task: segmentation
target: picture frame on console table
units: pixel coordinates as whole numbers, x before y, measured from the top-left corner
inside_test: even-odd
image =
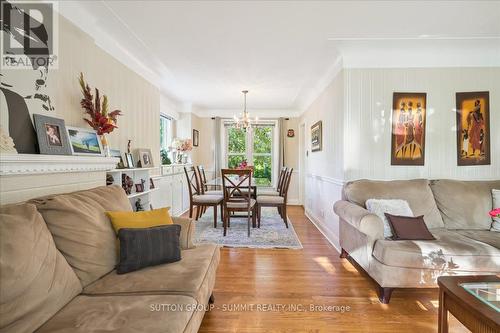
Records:
[[[142,148],[138,149],[139,160],[140,162],[140,167],[145,168],[153,167],[153,160],[151,150],[146,148]]]
[[[104,156],[102,144],[100,139],[96,131],[92,129],[72,127],[67,126],[67,132],[70,143],[71,151],[73,155],[94,156]]]
[[[457,166],[483,165],[490,165],[491,161],[490,148],[489,91],[483,91],[479,92],[460,92],[456,93],[456,111],[457,155]]]
[[[64,119],[56,118],[34,113],[33,118],[36,130],[40,154],[57,155],[72,155],[72,151],[70,147],[70,143],[68,139],[67,132]]]
[[[391,148],[391,165],[422,166],[425,164],[425,148],[426,118],[426,93],[400,92],[394,92],[393,96]]]

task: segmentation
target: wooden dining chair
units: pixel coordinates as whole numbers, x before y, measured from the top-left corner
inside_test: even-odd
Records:
[[[287,167],[283,167],[280,172],[276,189],[273,188],[269,189],[264,188],[259,190],[259,195],[278,196],[280,195],[280,191],[282,186],[283,186],[284,177],[285,177],[287,171]]]
[[[224,231],[223,235],[226,236],[230,223],[231,214],[238,212],[247,212],[247,236],[250,237],[250,224],[255,225],[256,219],[256,200],[251,197],[251,178],[252,172],[248,169],[243,170],[229,169],[221,169],[222,177],[224,200],[224,217],[223,221]]]
[[[223,197],[222,194],[218,195],[214,194],[201,194],[201,189],[200,191],[201,183],[197,173],[195,167],[191,166],[192,167],[184,167],[185,174],[187,179],[187,183],[189,191],[190,204],[189,213],[189,217],[192,218],[194,208],[196,208],[195,220],[198,220],[201,216],[203,211],[206,210],[206,207],[213,207],[214,223],[214,228],[218,227],[217,226],[217,209],[220,204],[221,216],[222,220],[224,217]]]
[[[260,228],[261,219],[262,207],[276,207],[286,226],[288,229],[287,212],[287,195],[293,171],[293,167],[290,170],[286,172],[284,178],[282,186],[280,191],[280,195],[276,196],[262,195],[257,195],[257,214],[258,222],[257,227]]]
[[[201,184],[201,193],[199,194],[213,194],[222,195],[222,190],[209,190],[209,186],[212,187],[218,187],[218,185],[208,185],[205,171],[204,167],[201,165],[197,165],[196,168]]]

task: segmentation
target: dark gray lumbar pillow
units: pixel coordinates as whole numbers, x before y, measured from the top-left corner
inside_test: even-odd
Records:
[[[181,260],[181,254],[179,237],[181,229],[180,225],[168,225],[148,228],[123,228],[119,230],[118,235],[120,242],[120,260],[117,269],[117,274],[122,274],[138,270],[145,267],[174,262]]]

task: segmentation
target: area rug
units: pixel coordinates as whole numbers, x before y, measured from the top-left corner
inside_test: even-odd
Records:
[[[261,228],[251,228],[250,237],[247,237],[247,218],[231,217],[230,228],[228,228],[227,235],[223,237],[223,231],[222,222],[219,217],[217,228],[213,228],[213,209],[208,207],[205,214],[196,222],[194,242],[197,244],[210,243],[215,243],[227,247],[266,248],[302,249],[302,245],[296,233],[290,220],[288,219],[289,228],[287,229],[282,219],[279,215],[276,208],[262,207]]]

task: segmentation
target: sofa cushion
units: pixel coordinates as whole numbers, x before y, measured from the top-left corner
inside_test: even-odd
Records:
[[[385,214],[387,213],[400,216],[405,216],[414,217],[413,213],[407,202],[403,200],[395,199],[368,199],[365,204],[368,211],[376,215],[383,221],[384,225],[384,237],[388,238],[393,236],[391,225],[386,215]]]
[[[498,232],[485,230],[456,230],[454,231],[466,237],[485,243],[490,245],[500,250],[500,236]],[[500,267],[498,267],[498,271],[500,272]]]
[[[500,208],[500,189],[492,189],[493,205],[493,207],[491,208],[495,209]],[[491,230],[495,231],[500,232],[500,217],[494,217],[493,220],[492,227],[491,225]]]
[[[422,216],[415,217],[401,216],[397,216],[385,213],[385,214],[390,223],[394,236],[391,238],[394,240],[435,240],[434,236],[431,234],[426,226]]]
[[[168,225],[174,224],[169,213],[169,208],[161,208],[145,211],[140,211],[136,212],[132,211],[109,211],[105,213],[110,219],[114,229],[117,234],[121,228],[144,228]]]
[[[148,228],[121,228],[118,233],[120,244],[120,261],[116,270],[117,274],[122,274],[138,270],[146,267],[174,262],[181,260],[181,251],[179,239],[181,228],[179,225],[167,225]]]
[[[78,296],[64,308],[40,328],[36,333],[97,332],[118,332],[122,333],[133,332],[163,333],[168,332],[184,332],[192,317],[197,303],[192,297],[179,295],[137,295],[133,296],[106,296],[100,297]]]
[[[443,228],[430,230],[436,240],[423,241],[409,240],[402,241],[382,240],[378,240],[374,246],[373,255],[377,260],[386,265],[390,266],[412,268],[421,268],[439,270],[445,274],[455,270],[477,272],[486,271],[498,271],[500,267],[500,251],[494,247],[489,245],[464,236],[452,231]]]
[[[131,211],[132,207],[123,189],[118,186],[108,186],[65,194],[54,195],[32,200],[44,218],[54,238],[57,248],[61,251],[80,279],[84,287],[114,269],[118,261],[118,252],[115,232],[105,212],[110,211]]]
[[[57,250],[52,237],[42,217],[33,204],[19,204],[0,207],[0,332],[32,332],[55,314],[72,299],[81,292],[82,288],[79,280],[61,253]]]
[[[172,217],[173,223],[181,226],[181,232],[179,240],[180,244],[182,250],[194,248],[196,247],[193,242],[193,237],[195,233],[195,224],[191,218]]]
[[[401,199],[407,201],[412,211],[415,216],[424,215],[425,224],[430,228],[439,228],[444,226],[443,221],[435,202],[432,192],[429,187],[429,181],[424,179],[416,179],[414,180],[378,181],[368,180],[359,180],[346,183],[344,187],[343,194],[344,198],[349,201],[358,205],[366,208],[365,203],[369,198],[384,199]]]
[[[491,211],[493,204],[491,190],[495,188],[500,188],[500,180],[496,181],[469,181],[447,180],[435,180],[431,182],[431,188],[447,229],[461,229],[468,230],[472,229],[487,230],[491,229],[492,220],[488,213]]]
[[[145,268],[139,271],[129,273],[123,275],[119,275],[114,271],[88,286],[83,290],[84,294],[93,295],[121,295],[140,294],[144,295],[169,294],[175,294],[192,296],[201,304],[206,304],[213,288],[215,281],[215,276],[220,256],[219,246],[213,244],[199,245],[193,249],[182,251],[182,260],[174,263]]]

